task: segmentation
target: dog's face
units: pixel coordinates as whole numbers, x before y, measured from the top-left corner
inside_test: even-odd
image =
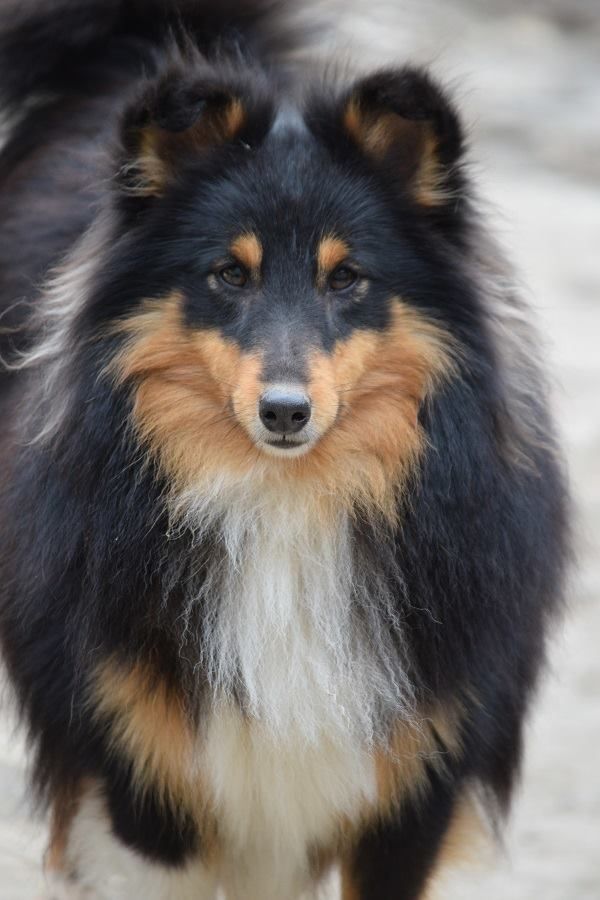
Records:
[[[128,133],[136,163],[128,167],[128,205],[134,209],[126,253],[129,268],[137,260],[137,272],[127,274],[137,302],[117,317],[115,329],[125,336],[111,370],[133,387],[135,427],[179,486],[189,486],[226,469],[241,475],[267,467],[272,476],[316,477],[337,488],[344,477],[353,495],[364,491],[380,503],[418,457],[422,441],[417,415],[426,397],[451,370],[452,342],[440,317],[428,314],[445,280],[436,263],[434,232],[443,230],[455,187],[447,157],[460,142],[455,119],[443,123],[444,100],[424,77],[402,71],[362,82],[341,98],[309,104],[305,115],[274,112],[267,102],[253,104],[227,89],[183,115],[162,98],[163,117],[158,125],[149,114]]]

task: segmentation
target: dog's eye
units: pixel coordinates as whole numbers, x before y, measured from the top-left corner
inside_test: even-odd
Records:
[[[219,273],[220,278],[227,284],[232,287],[241,288],[245,287],[248,281],[248,274],[244,268],[236,263],[225,267],[220,270]]]
[[[340,266],[331,273],[328,284],[331,290],[336,291],[343,291],[354,285],[358,278],[357,272],[347,266]]]

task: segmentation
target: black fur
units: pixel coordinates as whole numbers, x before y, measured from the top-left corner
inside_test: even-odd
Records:
[[[452,815],[456,785],[451,785],[448,780],[433,771],[429,772],[430,788],[425,803],[419,805],[411,803],[398,820],[387,823],[378,822],[362,836],[355,853],[351,871],[359,896],[375,900],[389,900],[396,897],[405,900],[417,900],[422,894]]]
[[[443,776],[432,771],[427,801],[364,834],[354,860],[361,898],[416,898],[427,878],[454,802],[466,783],[479,782],[506,808],[519,767],[524,716],[542,664],[548,625],[561,606],[568,542],[566,489],[546,408],[543,384],[531,359],[518,387],[506,378],[488,299],[476,266],[481,230],[463,160],[464,136],[452,103],[426,74],[407,68],[371,76],[350,89],[336,86],[307,93],[303,126],[271,130],[286,91],[272,55],[284,46],[255,4],[226,5],[219,16],[192,2],[58,2],[20,3],[0,15],[0,93],[13,125],[0,157],[0,355],[9,365],[44,335],[45,321],[34,312],[42,281],[99,215],[108,222],[91,293],[75,318],[69,341],[67,379],[54,384],[68,398],[60,429],[48,442],[33,439],[55,397],[44,394],[45,365],[0,374],[2,493],[0,499],[0,630],[4,655],[35,750],[34,784],[44,800],[85,776],[103,783],[116,834],[150,858],[180,865],[203,844],[193,825],[149,793],[138,801],[125,762],[109,750],[103,724],[90,715],[88,675],[94,662],[109,657],[149,662],[160,675],[201,706],[206,686],[186,660],[185,643],[203,628],[201,608],[185,637],[181,631],[184,586],[205,576],[187,534],[167,538],[166,483],[131,435],[131,397],[101,376],[121,339],[106,335],[106,325],[138,308],[141,300],[182,290],[188,326],[215,329],[244,349],[262,342],[273,348],[293,305],[296,340],[326,351],[358,329],[384,330],[390,323],[390,296],[399,296],[448,330],[459,349],[458,373],[420,411],[428,445],[402,506],[396,531],[356,511],[354,548],[365,572],[383,573],[393,582],[411,660],[411,677],[420,703],[461,697],[466,709],[460,761]],[[451,201],[428,211],[416,203],[397,157],[368,161],[344,131],[342,111],[351,95],[366,110],[388,109],[408,121],[432,125]],[[161,197],[134,196],[125,163],[137,152],[139,129],[149,122],[174,135],[200,119],[214,105],[239,94],[248,112],[242,134],[201,157],[179,159],[175,182]],[[373,277],[368,304],[349,303],[333,312],[314,304],[305,255],[323,233],[344,228],[356,234],[362,261]],[[205,283],[206,268],[241,224],[266,234],[264,255],[269,261],[268,283],[248,317],[225,290],[216,305]],[[290,345],[286,359],[273,358],[273,368],[303,378],[301,353]],[[202,549],[207,559],[223,551],[207,539]],[[521,439],[519,415],[527,416],[527,435]]]

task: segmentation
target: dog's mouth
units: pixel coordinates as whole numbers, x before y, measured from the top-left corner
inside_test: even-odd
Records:
[[[259,447],[270,455],[291,457],[303,455],[309,451],[316,442],[316,438],[304,437],[297,437],[283,436],[279,438],[264,438],[254,441]]]
[[[284,436],[280,439],[264,441],[269,446],[287,450],[292,450],[309,442],[305,440],[293,440]]]

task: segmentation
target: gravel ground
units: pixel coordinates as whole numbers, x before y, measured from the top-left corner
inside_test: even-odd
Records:
[[[411,0],[369,3],[364,0],[332,0],[313,4],[331,15],[337,31],[336,43],[349,55],[358,46],[364,64],[411,60],[426,63],[454,85],[472,129],[475,163],[484,196],[491,203],[498,233],[518,264],[548,343],[547,352],[555,378],[555,404],[568,453],[578,511],[578,569],[572,581],[570,615],[555,641],[551,667],[531,723],[523,782],[503,850],[494,860],[483,856],[472,870],[452,873],[438,888],[435,900],[508,900],[598,900],[600,896],[600,780],[596,756],[600,741],[600,557],[596,551],[600,542],[600,355],[596,347],[600,333],[600,266],[591,241],[600,237],[600,8],[595,0]],[[24,752],[6,707],[0,722],[0,900],[33,900],[41,888],[39,866],[44,840],[43,829],[32,821],[23,795]]]

